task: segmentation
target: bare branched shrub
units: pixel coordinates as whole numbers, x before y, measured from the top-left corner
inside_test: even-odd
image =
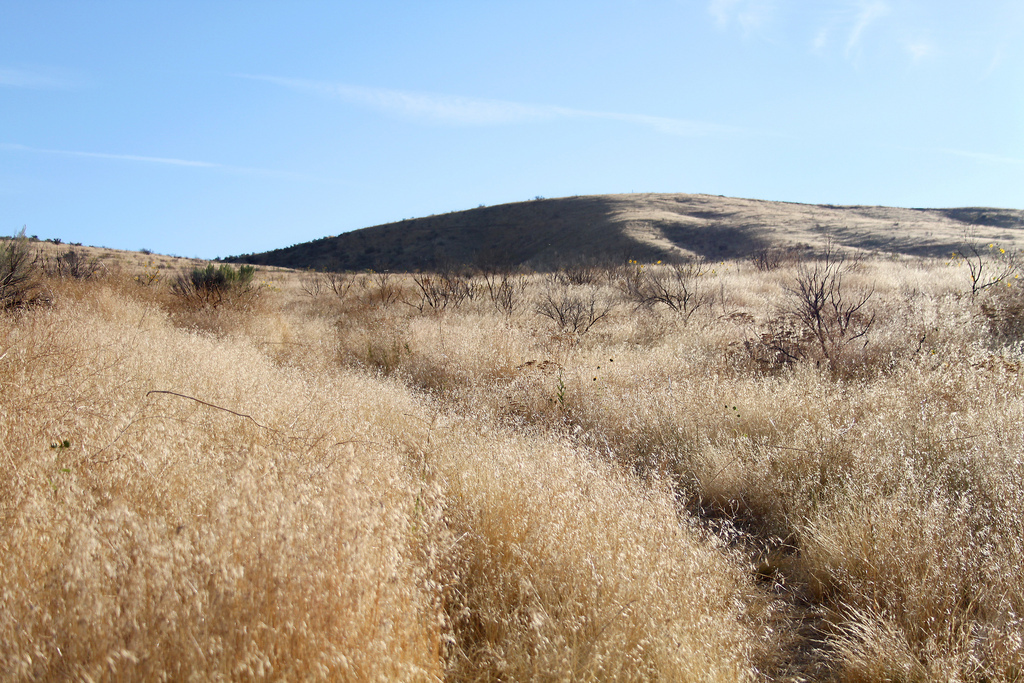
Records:
[[[529,280],[525,275],[506,271],[500,272],[491,271],[483,273],[484,284],[489,297],[495,308],[507,318],[513,315],[522,308],[526,298],[526,294],[529,287]]]
[[[299,276],[299,285],[302,292],[306,295],[314,299],[330,294],[343,301],[346,299],[353,286],[353,279],[345,274],[328,271],[311,271],[303,271]]]
[[[795,257],[794,250],[777,247],[766,247],[756,250],[749,258],[749,260],[759,272],[770,272],[777,269]]]
[[[323,273],[316,271],[304,271],[299,276],[299,282],[300,288],[304,294],[314,299],[318,298],[324,294],[326,287],[325,278]]]
[[[563,287],[561,288],[550,288],[542,294],[536,309],[538,314],[553,321],[560,332],[576,335],[582,335],[589,331],[595,324],[609,315],[613,308],[611,304],[598,302],[596,290],[589,290],[584,292],[574,288]]]
[[[631,262],[624,273],[620,275],[619,286],[624,295],[637,306],[652,309],[658,305],[662,305],[680,315],[684,320],[688,320],[696,311],[711,304],[714,300],[714,295],[705,288],[703,282],[711,268],[701,259],[700,261],[664,266],[648,266]]]
[[[982,244],[979,239],[975,228],[971,227],[963,233],[960,246],[951,256],[951,263],[956,266],[966,266],[971,286],[971,299],[976,298],[977,294],[985,290],[1013,279],[1021,273],[1024,253],[998,246],[994,243]]]
[[[16,237],[0,245],[0,310],[4,309],[19,308],[41,300],[40,287],[38,277],[38,259],[31,250],[23,228]]]
[[[577,261],[564,265],[551,273],[549,277],[552,283],[568,286],[588,286],[600,284],[607,278],[608,269],[592,261]]]
[[[787,289],[791,298],[788,312],[806,330],[812,335],[823,357],[834,366],[845,346],[866,336],[875,322],[875,315],[866,308],[874,290],[854,293],[844,282],[846,256],[829,244],[821,258],[810,264],[800,264],[795,280]]]
[[[402,296],[402,289],[401,282],[392,273],[385,271],[381,272],[371,271],[368,278],[363,278],[360,282],[361,288],[370,290],[370,300],[372,304],[386,310],[393,304],[401,300]]]
[[[474,298],[476,294],[476,287],[471,280],[453,269],[444,269],[434,273],[419,273],[413,275],[413,281],[418,289],[420,296],[419,301],[409,304],[421,311],[428,309],[438,311],[450,308],[458,308],[465,302]]]

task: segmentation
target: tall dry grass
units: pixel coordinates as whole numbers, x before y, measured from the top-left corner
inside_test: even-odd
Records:
[[[470,294],[444,306],[424,305],[422,283],[409,276],[349,275],[317,289],[308,275],[275,274],[251,297],[214,306],[186,306],[164,283],[117,272],[84,280],[54,277],[45,283],[52,304],[0,315],[0,520],[0,677],[34,679],[651,680],[1018,680],[1024,671],[1024,547],[1024,415],[1017,288],[971,294],[962,272],[943,261],[846,261],[842,286],[864,301],[871,323],[864,335],[821,339],[799,317],[800,262],[708,264],[684,284],[702,304],[695,309],[638,299],[637,263],[587,280],[519,274],[511,307],[489,296],[485,278],[465,276]],[[582,297],[608,314],[576,333],[545,313],[545,305]],[[679,285],[678,272],[665,269],[662,286]]]

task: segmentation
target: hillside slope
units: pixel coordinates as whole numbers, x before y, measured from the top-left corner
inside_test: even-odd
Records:
[[[535,200],[413,219],[368,228],[263,253],[230,257],[227,261],[263,265],[331,270],[412,270],[433,268],[442,263],[470,263],[493,262],[543,269],[568,261],[674,260],[697,257],[719,260],[743,258],[765,247],[820,248],[828,238],[848,249],[933,257],[948,254],[962,241],[965,231],[972,230],[977,240],[1014,248],[1024,247],[1024,211],[986,208],[912,209],[882,207],[815,205],[686,194],[622,194]]]

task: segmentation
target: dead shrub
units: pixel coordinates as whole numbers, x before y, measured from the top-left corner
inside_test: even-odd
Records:
[[[471,301],[477,293],[477,287],[469,278],[452,269],[446,269],[433,273],[419,273],[412,276],[413,281],[419,292],[419,300],[408,304],[420,311],[428,310],[440,311],[449,308],[460,308],[467,300]]]
[[[704,287],[703,281],[711,270],[704,260],[664,266],[646,266],[632,261],[619,277],[619,287],[623,294],[638,307],[652,309],[660,305],[678,314],[686,322],[699,309],[710,306],[715,296]]]
[[[854,292],[843,282],[846,271],[846,256],[829,244],[820,259],[799,266],[795,281],[785,289],[790,295],[790,300],[786,313],[811,335],[823,360],[834,367],[838,366],[845,348],[854,342],[865,339],[875,321],[875,315],[866,307],[873,294],[873,289],[866,292]]]
[[[511,317],[523,307],[529,287],[529,280],[525,275],[508,271],[496,272],[483,272],[484,285],[491,301],[495,308],[507,318]]]
[[[588,332],[595,324],[608,316],[614,307],[610,304],[598,302],[596,290],[584,291],[567,287],[549,289],[542,294],[535,310],[538,314],[553,321],[559,332],[579,336]]]

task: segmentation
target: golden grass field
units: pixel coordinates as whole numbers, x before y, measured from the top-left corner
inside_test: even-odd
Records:
[[[0,672],[2,680],[701,681],[1021,681],[1024,677],[1024,292],[1016,275],[972,293],[969,265],[985,265],[979,286],[1007,257],[984,244],[971,259],[792,257],[679,266],[625,263],[613,268],[567,267],[551,273],[327,274],[258,270],[253,281],[206,305],[174,286],[174,271],[128,255],[88,276],[35,268],[37,302],[0,313]],[[824,283],[826,296],[816,319],[806,317],[807,286]]]

